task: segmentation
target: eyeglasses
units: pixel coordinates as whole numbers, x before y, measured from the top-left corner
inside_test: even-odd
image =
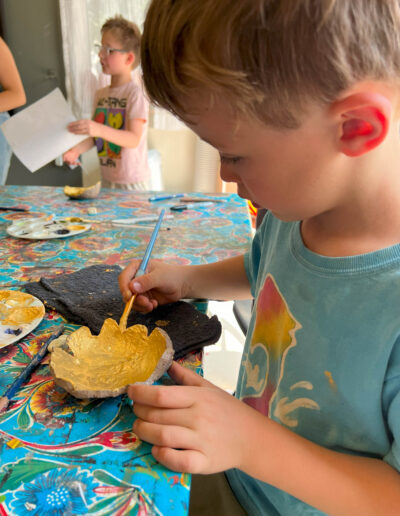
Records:
[[[109,56],[116,52],[123,53],[125,53],[129,51],[124,49],[119,49],[106,46],[99,43],[95,43],[94,46],[97,52],[97,53],[102,54],[108,57]]]

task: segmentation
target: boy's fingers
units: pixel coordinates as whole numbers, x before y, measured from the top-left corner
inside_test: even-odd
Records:
[[[193,419],[188,410],[184,409],[170,409],[150,407],[146,405],[142,405],[137,400],[133,405],[133,412],[140,420],[159,425],[170,425],[188,428],[192,428],[193,424]]]
[[[152,454],[156,460],[168,468],[174,471],[186,473],[191,473],[195,474],[204,472],[205,457],[202,452],[195,450],[178,450],[166,447],[157,446],[153,446],[152,450]]]
[[[174,361],[168,371],[169,376],[178,384],[188,386],[203,387],[214,388],[218,389],[218,387],[213,384],[194,372],[189,369],[182,366]]]
[[[141,440],[160,446],[165,446],[175,448],[184,448],[189,449],[195,447],[195,435],[193,431],[189,429],[171,425],[172,426],[154,424],[140,419],[136,419],[133,425],[133,431]]]
[[[143,275],[138,278],[133,278],[130,284],[133,288],[135,292],[142,293],[148,292],[149,291],[157,286],[154,282],[154,276],[155,275],[150,272]]]
[[[121,292],[126,303],[132,295],[131,289],[130,291],[129,284],[132,279],[137,271],[138,266],[135,262],[131,262],[120,274],[118,280]]]
[[[135,299],[134,305],[135,309],[136,310],[141,312],[142,313],[148,313],[155,309],[157,307],[157,303],[156,300],[150,299],[147,296],[143,295],[138,295]]]
[[[134,402],[136,401],[142,405],[164,408],[186,408],[192,406],[195,399],[195,394],[193,390],[189,388],[185,389],[180,386],[166,386],[135,384],[128,387],[128,395]]]

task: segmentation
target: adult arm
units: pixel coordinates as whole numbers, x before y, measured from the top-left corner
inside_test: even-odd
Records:
[[[1,37],[0,39],[0,81],[3,91],[0,92],[0,112],[7,111],[25,104],[26,100],[25,92],[22,83],[18,70],[11,52],[7,45]]]

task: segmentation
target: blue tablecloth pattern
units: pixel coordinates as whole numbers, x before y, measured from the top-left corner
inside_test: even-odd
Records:
[[[123,515],[187,515],[190,487],[190,475],[172,472],[158,463],[151,454],[151,446],[139,440],[132,430],[134,418],[131,401],[126,395],[100,400],[77,400],[54,383],[45,359],[10,404],[8,411],[0,415],[0,515],[35,516],[89,514],[116,516]],[[162,207],[168,207],[176,202],[151,203],[146,200],[152,192],[123,192],[103,189],[98,199],[75,201],[66,198],[61,188],[45,187],[0,186],[0,205],[25,207],[30,213],[5,211],[0,212],[0,288],[22,288],[25,282],[67,273],[95,264],[117,264],[124,266],[132,259],[142,256],[151,233],[151,227],[116,227],[111,224],[112,219],[153,215]],[[224,201],[209,207],[179,212],[173,219],[164,221],[152,257],[182,264],[197,264],[206,263],[243,253],[250,244],[250,221],[245,202],[236,195],[221,196]],[[12,381],[29,362],[48,336],[50,327],[64,321],[67,333],[78,329],[53,311],[48,311],[40,325],[20,342],[0,349],[0,394],[4,393]],[[23,240],[7,236],[6,226],[16,219],[41,216],[50,213],[58,217],[77,216],[94,222],[91,231],[69,238],[48,240]],[[201,354],[192,354],[184,359],[184,365],[201,372]],[[97,214],[89,215],[88,207],[96,208]]]

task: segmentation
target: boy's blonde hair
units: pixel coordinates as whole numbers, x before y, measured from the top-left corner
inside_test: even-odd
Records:
[[[195,99],[202,91],[214,98],[221,95],[240,113],[257,119],[269,125],[282,128],[296,128],[301,122],[309,102],[330,103],[344,90],[360,80],[396,80],[400,74],[400,0],[152,0],[146,19],[142,39],[142,66],[145,85],[152,101],[181,117],[185,115],[184,100],[191,95]]]
[[[101,29],[102,34],[107,31],[110,31],[112,35],[116,38],[126,51],[133,52],[135,56],[135,61],[132,68],[136,68],[140,63],[141,32],[136,24],[124,18],[120,15],[115,16],[106,20]]]

